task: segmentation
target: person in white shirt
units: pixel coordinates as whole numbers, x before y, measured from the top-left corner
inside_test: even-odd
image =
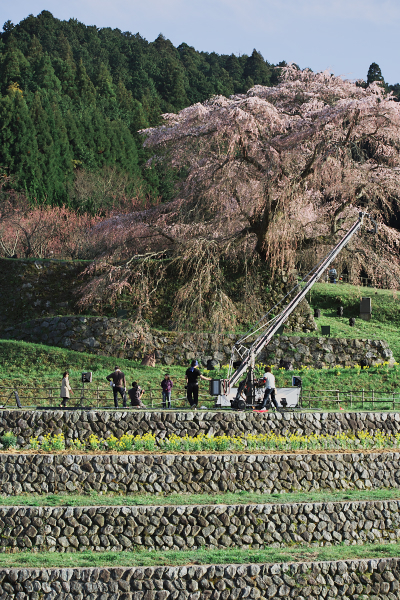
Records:
[[[260,409],[266,408],[269,403],[268,401],[272,402],[275,408],[279,408],[276,400],[275,387],[275,378],[272,372],[271,367],[266,367],[266,372],[264,373],[265,389],[264,395],[263,402]]]

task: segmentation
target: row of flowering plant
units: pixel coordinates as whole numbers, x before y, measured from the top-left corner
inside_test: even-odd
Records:
[[[302,435],[298,434],[278,435],[273,433],[239,436],[222,435],[218,436],[200,434],[196,436],[188,436],[180,437],[174,434],[168,438],[158,439],[151,433],[147,433],[142,436],[138,435],[125,434],[119,439],[114,436],[105,439],[99,438],[93,434],[86,440],[71,440],[68,445],[71,450],[87,452],[94,451],[138,452],[143,451],[171,452],[232,451],[281,451],[314,450],[347,450],[400,449],[400,433],[392,434],[379,431],[372,434],[364,431],[354,433],[320,434]],[[65,450],[66,446],[63,434],[53,435],[46,435],[40,440],[36,438],[30,438],[30,449],[48,452]]]

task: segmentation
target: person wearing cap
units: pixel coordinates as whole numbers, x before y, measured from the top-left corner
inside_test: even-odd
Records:
[[[191,367],[188,368],[186,372],[186,378],[187,398],[191,407],[195,410],[197,409],[198,399],[198,392],[199,388],[198,386],[198,378],[205,380],[211,381],[211,378],[203,376],[200,372],[198,368],[198,361],[194,359],[191,363]]]

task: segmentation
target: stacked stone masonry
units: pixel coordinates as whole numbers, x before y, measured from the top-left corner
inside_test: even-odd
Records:
[[[232,347],[238,338],[234,335],[219,335],[208,333],[191,335],[174,332],[161,332],[154,330],[145,333],[137,331],[133,322],[116,318],[71,316],[38,319],[5,328],[2,332],[3,338],[22,340],[67,348],[102,355],[139,360],[146,354],[154,351],[157,362],[168,365],[175,364],[187,365],[191,359],[196,358],[205,366],[216,366],[229,363]],[[264,352],[259,355],[258,360],[267,364],[278,365],[280,360],[289,361],[296,367],[303,365],[311,365],[317,368],[336,365],[347,366],[358,364],[363,360],[370,364],[393,360],[393,355],[386,341],[290,336],[285,335],[274,338]]]
[[[300,600],[319,600],[323,598],[353,598],[381,600],[399,600],[400,558],[375,560],[355,560],[309,563],[230,565],[196,565],[176,567],[97,568],[51,569],[0,569],[0,600],[55,600],[165,600],[237,600],[242,597],[257,600],[276,598],[296,598]]]
[[[7,495],[23,493],[98,492],[133,494],[207,493],[246,490],[269,494],[296,491],[400,488],[400,452],[378,452],[377,453],[286,454],[168,455],[70,455],[0,454],[0,494]]]
[[[105,439],[113,435],[119,438],[124,434],[142,435],[148,432],[153,433],[157,439],[171,436],[173,434],[183,437],[187,434],[193,436],[203,433],[207,435],[241,435],[274,432],[278,435],[296,434],[330,434],[363,431],[374,432],[378,430],[389,433],[400,433],[400,413],[307,413],[303,412],[269,413],[210,411],[193,412],[189,411],[174,412],[164,411],[114,411],[98,410],[86,411],[78,410],[74,411],[52,410],[45,411],[17,410],[0,410],[0,436],[10,430],[18,436],[18,445],[27,446],[31,437],[63,433],[68,444],[71,439],[85,440],[93,433]]]
[[[241,505],[109,507],[105,506],[89,507],[0,507],[0,552],[13,552],[22,550],[69,552],[92,550],[98,552],[132,550],[138,547],[159,550],[186,550],[204,547],[222,549],[232,547],[253,548],[313,545],[318,546],[343,544],[384,543],[398,542],[400,538],[400,501],[375,501],[371,502],[348,502]]]

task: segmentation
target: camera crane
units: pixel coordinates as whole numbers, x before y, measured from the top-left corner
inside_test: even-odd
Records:
[[[270,313],[277,305],[273,308],[248,332],[233,345],[227,379],[218,381],[218,386],[213,388],[213,395],[231,395],[231,388],[240,381],[241,377],[247,372],[245,379],[240,383],[234,398],[230,400],[232,408],[244,408],[245,404],[241,397],[243,391],[246,387],[246,399],[251,404],[255,403],[255,383],[254,379],[255,359],[268,344],[310,290],[327,268],[363,225],[364,218],[368,218],[373,223],[373,229],[367,232],[373,234],[377,233],[377,223],[368,213],[360,212],[358,220],[331,251],[283,298],[279,304],[288,296],[298,288],[302,282],[309,278],[305,285],[280,313],[275,317],[269,318]],[[249,338],[262,331],[250,347],[244,346]]]

